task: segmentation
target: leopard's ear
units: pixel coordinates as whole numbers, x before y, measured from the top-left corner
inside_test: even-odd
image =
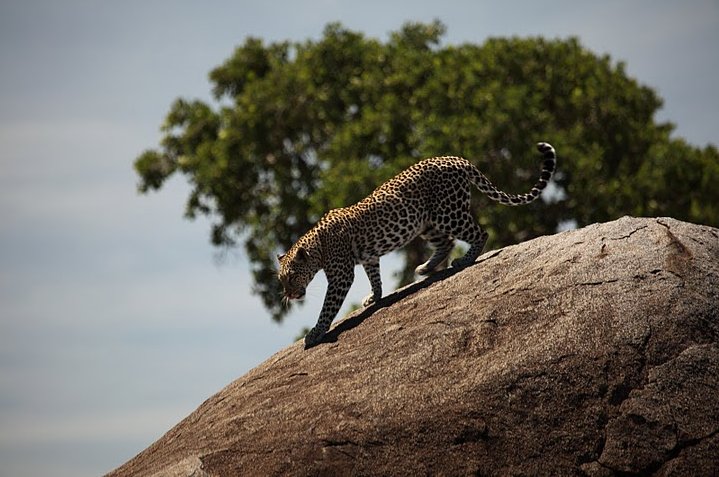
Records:
[[[299,247],[295,255],[298,261],[303,262],[307,261],[309,258],[309,254],[305,248],[301,247]]]
[[[284,254],[278,254],[277,257],[278,262],[281,262],[284,258],[286,255],[286,253],[282,253]]]

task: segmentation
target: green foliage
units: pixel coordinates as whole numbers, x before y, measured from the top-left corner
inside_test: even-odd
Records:
[[[448,154],[461,155],[474,161],[499,187],[510,192],[524,192],[533,184],[540,167],[533,143],[542,140],[554,144],[560,157],[556,193],[523,208],[501,207],[479,198],[473,201],[474,213],[490,234],[491,248],[554,232],[561,223],[574,220],[580,226],[625,215],[667,215],[686,220],[719,226],[719,153],[715,147],[698,149],[670,136],[672,125],[655,123],[654,116],[662,102],[654,91],[627,76],[623,66],[585,50],[576,39],[496,38],[479,45],[440,46],[443,24],[407,24],[384,43],[334,24],[327,25],[321,40],[265,45],[261,39],[248,38],[225,63],[210,73],[216,104],[176,99],[165,120],[160,148],[144,152],[135,162],[142,192],[160,189],[167,178],[179,171],[193,186],[185,208],[187,216],[205,215],[213,218],[212,243],[225,246],[243,240],[253,267],[255,288],[276,320],[283,316],[279,285],[275,277],[275,254],[285,250],[329,209],[348,205],[364,197],[383,181],[423,157]],[[402,250],[407,262],[399,281],[410,281],[414,267],[425,258],[423,245],[417,242]]]

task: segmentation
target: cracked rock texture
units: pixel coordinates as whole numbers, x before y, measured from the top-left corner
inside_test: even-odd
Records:
[[[307,351],[296,342],[217,393],[150,447],[109,475],[117,476],[342,475],[638,475],[707,476],[719,474],[719,229],[666,219],[625,218],[531,241],[484,254],[475,265],[455,274],[447,270],[390,295],[371,308],[358,311],[332,329],[325,342]]]

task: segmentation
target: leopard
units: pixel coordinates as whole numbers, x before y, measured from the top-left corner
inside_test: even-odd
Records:
[[[421,160],[379,186],[369,196],[350,206],[330,210],[284,254],[278,255],[278,278],[283,290],[283,300],[289,301],[304,298],[307,287],[318,271],[324,270],[328,285],[317,323],[304,337],[305,350],[317,345],[323,340],[346,297],[354,279],[355,266],[361,264],[370,282],[371,292],[362,303],[366,308],[382,299],[382,287],[379,258],[404,246],[418,236],[428,243],[432,251],[427,261],[417,267],[415,271],[418,276],[430,275],[447,259],[458,239],[470,245],[463,256],[452,261],[451,267],[459,270],[474,263],[485,246],[488,236],[471,214],[470,203],[471,184],[489,198],[504,205],[513,206],[528,204],[536,200],[547,186],[555,171],[557,162],[555,150],[549,143],[539,142],[536,147],[544,160],[539,178],[529,192],[522,194],[509,194],[499,189],[469,160],[455,156],[441,156]]]

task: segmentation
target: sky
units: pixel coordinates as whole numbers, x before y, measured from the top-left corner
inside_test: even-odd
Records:
[[[584,47],[626,63],[628,74],[657,91],[665,103],[656,120],[676,123],[675,135],[695,145],[719,144],[719,54],[719,1],[553,1],[366,1],[324,0],[259,2],[126,0],[122,2],[7,0],[0,2],[0,365],[0,476],[67,476],[102,475],[137,454],[217,391],[292,342],[302,327],[312,325],[321,307],[326,282],[319,275],[309,288],[304,306],[293,311],[282,324],[273,323],[252,290],[249,268],[241,248],[219,261],[209,241],[209,224],[204,220],[187,221],[182,214],[189,187],[181,177],[174,178],[159,192],[140,196],[131,163],[143,150],[157,146],[160,126],[174,98],[211,99],[207,73],[230,56],[234,48],[250,35],[272,41],[318,38],[331,20],[383,40],[406,21],[442,20],[449,29],[443,43],[480,43],[490,36],[539,35],[551,38],[579,37]],[[370,288],[360,272],[347,302],[359,302]],[[385,290],[390,291],[393,258],[383,259]]]

